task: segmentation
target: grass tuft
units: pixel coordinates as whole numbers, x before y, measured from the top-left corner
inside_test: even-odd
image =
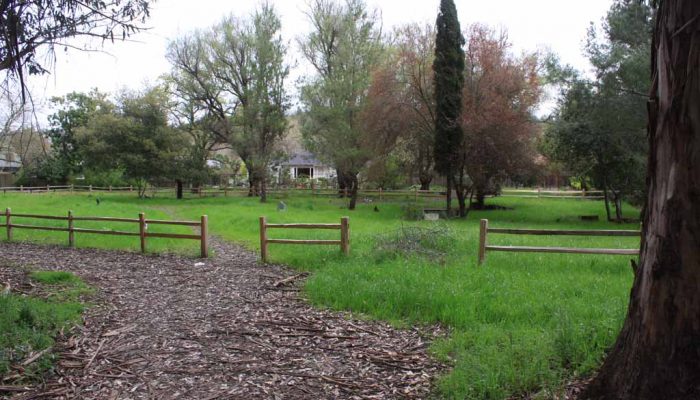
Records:
[[[34,353],[53,347],[55,336],[62,330],[80,322],[80,317],[85,307],[77,298],[90,291],[86,284],[73,274],[59,271],[41,271],[30,273],[31,278],[40,283],[41,298],[22,295],[8,294],[0,296],[0,376],[9,373],[12,365],[20,364]],[[51,352],[46,353],[23,369],[24,373],[20,383],[38,379],[51,368],[54,358]]]

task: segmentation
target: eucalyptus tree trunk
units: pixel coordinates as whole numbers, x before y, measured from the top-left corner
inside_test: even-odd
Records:
[[[632,262],[635,275],[627,317],[618,339],[597,375],[581,396],[587,399],[700,399],[700,0],[660,0],[658,8],[652,51],[653,84],[649,104],[649,134],[648,191],[644,215],[640,263],[638,267]]]

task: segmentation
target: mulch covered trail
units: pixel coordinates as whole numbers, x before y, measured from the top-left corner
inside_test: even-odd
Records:
[[[297,274],[281,266],[257,264],[255,255],[241,248],[214,240],[215,257],[208,260],[189,259],[172,255],[144,256],[134,253],[16,244],[0,244],[0,265],[11,263],[32,268],[74,272],[98,290],[94,306],[87,311],[84,324],[60,341],[56,350],[60,357],[55,375],[42,385],[14,395],[16,399],[45,398],[138,399],[356,399],[425,398],[429,393],[431,381],[442,367],[426,355],[427,339],[439,331],[397,330],[383,323],[357,320],[346,314],[313,308],[299,298],[298,279],[284,280]],[[19,269],[0,266],[0,283],[20,284]]]

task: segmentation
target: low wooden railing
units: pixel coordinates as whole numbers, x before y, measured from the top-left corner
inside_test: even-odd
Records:
[[[296,244],[319,245],[339,245],[341,250],[345,255],[349,255],[350,249],[350,240],[349,217],[342,217],[340,224],[306,223],[274,224],[268,224],[265,216],[261,216],[259,221],[260,223],[260,238],[261,260],[266,263],[268,259],[268,244]],[[267,235],[267,229],[327,229],[340,230],[340,240],[311,240],[289,239],[269,239]]]
[[[141,252],[146,253],[147,238],[191,239],[200,241],[200,254],[202,258],[208,257],[208,219],[206,215],[201,216],[200,221],[182,221],[146,219],[144,213],[139,213],[139,219],[112,217],[91,217],[76,216],[69,210],[66,216],[54,216],[31,214],[12,213],[9,207],[5,211],[5,223],[0,226],[6,228],[6,236],[8,241],[13,240],[13,229],[20,229],[68,232],[68,245],[73,248],[75,244],[75,233],[127,236],[139,236]],[[139,232],[79,228],[74,227],[76,221],[89,221],[135,223],[139,224]],[[149,224],[173,225],[199,227],[199,234],[149,233],[148,228]],[[67,221],[67,227],[45,226],[18,224],[12,222],[12,217]]]
[[[540,188],[534,189],[514,189],[504,188],[501,192],[500,197],[507,197],[532,198],[550,198],[573,199],[582,199],[597,200],[604,199],[603,191],[597,190],[544,190]]]
[[[489,228],[487,219],[482,219],[480,225],[480,230],[478,256],[478,264],[480,265],[484,262],[487,251],[526,252],[559,253],[592,254],[625,255],[639,255],[639,249],[618,249],[594,248],[543,247],[521,246],[500,246],[488,245],[488,233],[499,234],[536,235],[601,236],[641,236],[641,232],[636,230],[565,230],[533,229],[493,228]]]

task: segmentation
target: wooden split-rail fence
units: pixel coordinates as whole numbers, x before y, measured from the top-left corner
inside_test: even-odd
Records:
[[[315,245],[338,245],[343,254],[349,255],[350,249],[350,238],[349,217],[342,217],[339,224],[315,223],[299,223],[277,224],[268,224],[265,216],[261,216],[259,220],[260,224],[260,244],[261,258],[262,262],[268,262],[268,244],[292,244]],[[269,239],[267,233],[267,229],[323,229],[340,230],[340,240],[319,240],[297,239]]]
[[[139,213],[139,219],[112,217],[76,216],[69,210],[66,216],[55,216],[17,213],[13,213],[8,207],[5,211],[5,223],[0,226],[6,228],[6,237],[9,242],[13,239],[13,229],[20,229],[68,232],[68,246],[75,247],[75,233],[86,234],[95,234],[125,236],[139,236],[141,252],[146,253],[147,238],[164,238],[200,240],[200,254],[202,258],[208,258],[208,215],[201,216],[200,221],[186,221],[166,220],[146,219],[145,213]],[[80,221],[117,222],[138,224],[139,230],[135,232],[99,229],[76,228],[74,223]],[[173,225],[199,227],[199,234],[152,233],[148,231],[148,224]],[[15,224],[12,217],[48,220],[58,220],[67,222],[67,227]]]
[[[481,265],[485,261],[487,251],[526,252],[559,253],[590,254],[627,255],[639,255],[639,249],[620,249],[596,248],[543,247],[523,246],[510,246],[488,245],[488,234],[495,234],[536,235],[557,235],[580,236],[641,236],[641,232],[637,230],[562,230],[538,229],[489,228],[488,219],[482,219],[480,223],[480,230],[478,256],[478,264]]]

